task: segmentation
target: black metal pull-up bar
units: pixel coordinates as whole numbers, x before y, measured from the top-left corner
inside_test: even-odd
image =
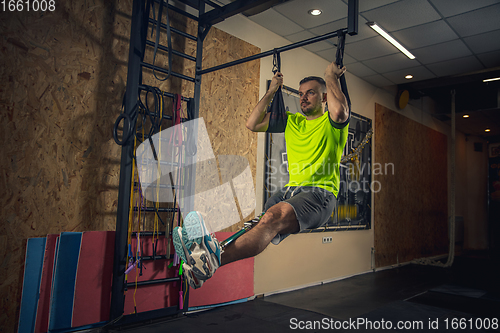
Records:
[[[258,54],[247,57],[234,61],[195,72],[197,75],[201,75],[244,63],[250,61],[273,55],[273,54],[288,51],[297,48],[305,46],[328,39],[345,35],[345,34],[354,35],[358,34],[358,24],[359,2],[358,0],[349,0],[348,5],[348,27],[319,36],[314,37],[298,42],[294,43]],[[242,2],[240,1],[235,1],[230,5],[236,5],[236,2]]]
[[[144,57],[146,46],[153,46],[163,51],[169,51],[173,54],[196,62],[196,74],[194,78],[173,72],[172,75],[194,83],[194,93],[192,98],[183,98],[188,104],[188,119],[198,118],[201,92],[201,83],[202,75],[225,68],[308,45],[334,37],[357,34],[358,28],[358,0],[348,0],[348,27],[337,31],[308,39],[272,50],[207,69],[202,69],[203,42],[211,26],[230,17],[265,3],[268,0],[235,0],[224,6],[219,5],[211,0],[177,0],[199,11],[197,17],[170,4],[164,0],[133,0],[127,80],[127,86],[122,119],[128,119],[128,128],[135,129],[140,91],[148,88],[142,83],[142,74],[145,69],[153,70],[165,73],[165,69],[144,62]],[[128,135],[123,140],[121,155],[120,182],[118,198],[113,271],[113,280],[111,297],[110,318],[114,322],[123,315],[125,298],[124,292],[128,285],[125,282],[125,272],[127,268],[127,253],[129,210],[132,186],[137,186],[133,180],[133,174],[132,170],[134,151],[132,135]],[[167,29],[183,37],[196,41],[196,57],[190,56],[159,44],[148,41],[147,36],[149,24],[158,24],[160,28]],[[166,24],[161,23],[161,18],[155,19],[150,18],[152,3],[160,3],[167,8],[193,20],[198,23],[198,34],[194,36],[176,29]],[[122,317],[121,324],[153,316],[178,314],[182,309],[170,307],[154,313],[136,314],[132,317]],[[172,209],[168,208],[152,209],[145,210],[155,212]],[[205,14],[205,4],[209,5],[214,8]],[[172,98],[174,94],[163,92],[156,92]],[[189,288],[184,296],[189,300]],[[185,302],[184,309],[189,309],[189,304]],[[166,279],[161,283],[174,281]],[[166,115],[162,115],[162,119],[168,119]],[[156,283],[161,281],[147,282]],[[194,191],[194,182],[192,186]]]
[[[265,57],[273,55],[277,52],[279,53],[291,50],[297,48],[305,46],[321,41],[332,38],[337,37],[342,33],[347,33],[349,28],[344,28],[344,29],[336,31],[319,36],[314,37],[298,42],[291,44],[278,48],[247,57],[234,61],[199,71],[195,74],[201,75],[205,74],[230,67],[236,65],[251,61]]]

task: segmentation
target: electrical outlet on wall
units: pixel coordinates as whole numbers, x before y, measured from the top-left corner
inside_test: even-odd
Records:
[[[332,237],[330,236],[325,236],[327,237],[323,237],[322,242],[323,244],[328,243],[332,243]]]

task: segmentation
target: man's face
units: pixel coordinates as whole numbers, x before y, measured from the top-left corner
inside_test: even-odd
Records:
[[[302,112],[307,116],[315,114],[322,110],[322,104],[324,100],[322,88],[319,82],[313,80],[304,83],[300,85],[299,90],[300,104]]]

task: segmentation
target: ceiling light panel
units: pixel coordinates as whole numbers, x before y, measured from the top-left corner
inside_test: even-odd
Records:
[[[318,16],[322,14],[322,11],[319,9],[312,9],[308,11],[309,14],[314,16]]]
[[[275,6],[274,9],[301,26],[307,29],[315,27],[347,17],[347,5],[341,1],[321,0],[294,0]],[[317,16],[313,16],[308,13],[309,10],[314,8],[319,8],[323,11],[322,15]]]
[[[399,50],[401,52],[406,55],[409,59],[415,59],[415,56],[408,51],[405,47],[396,40],[388,33],[381,27],[376,23],[372,22],[368,23],[367,23],[370,27]]]
[[[492,78],[483,80],[483,82],[489,82],[496,81],[500,80],[500,77],[495,77],[497,78]]]

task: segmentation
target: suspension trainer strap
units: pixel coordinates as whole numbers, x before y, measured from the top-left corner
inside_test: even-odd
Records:
[[[283,96],[281,87],[279,87],[276,92],[270,105],[267,112],[270,113],[269,124],[266,133],[284,133],[287,123],[287,119],[286,108],[284,104]],[[273,73],[281,72],[281,62],[280,53],[274,48],[273,61]]]
[[[168,70],[166,78],[161,79],[157,76],[154,67],[153,72],[155,78],[160,81],[165,81],[170,78],[171,74],[172,60],[172,48],[171,37],[170,22],[168,12],[168,6],[166,12],[166,25],[167,35],[168,57]],[[156,23],[156,35],[153,59],[153,66],[155,65],[155,61],[159,44],[161,22],[163,9],[165,1],[161,0],[159,6],[158,17]],[[167,1],[167,7],[168,5],[168,0]],[[154,8],[153,11],[154,14]]]
[[[278,49],[274,49],[273,58],[273,70],[272,70],[275,75],[277,72],[281,72],[281,62],[280,53],[276,50]]]
[[[343,67],[344,50],[345,46],[345,33],[340,30],[338,32],[338,40],[336,56],[336,61],[335,61],[338,66]],[[342,75],[340,78],[340,83],[341,89],[345,96],[348,104],[349,110],[350,112],[351,107],[351,103],[350,98],[348,92],[345,76],[346,75]]]

